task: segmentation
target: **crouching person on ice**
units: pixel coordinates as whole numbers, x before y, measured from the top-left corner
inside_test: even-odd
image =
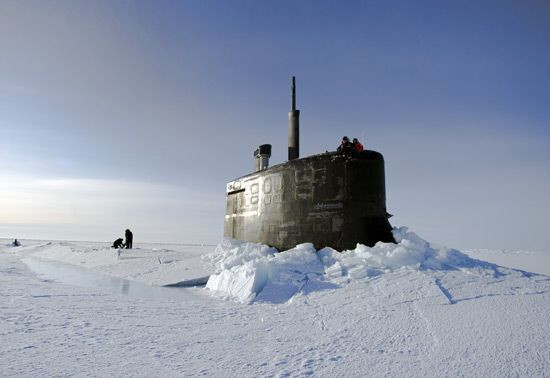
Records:
[[[116,249],[120,248],[124,248],[123,239],[121,238],[119,238],[114,241],[112,246],[110,247],[112,248],[116,248]]]

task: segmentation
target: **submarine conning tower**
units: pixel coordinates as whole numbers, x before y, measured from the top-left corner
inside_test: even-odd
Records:
[[[367,150],[357,153],[328,152],[299,159],[299,112],[296,108],[296,96],[295,77],[292,81],[292,106],[289,115],[288,161],[271,167],[258,160],[271,154],[271,145],[262,145],[255,151],[257,171],[230,181],[226,186],[227,202],[224,226],[224,236],[238,240],[266,244],[281,250],[287,250],[301,243],[312,242],[316,248],[331,247],[337,250],[354,249],[358,243],[373,246],[377,241],[394,242],[386,208],[384,158],[379,152]]]

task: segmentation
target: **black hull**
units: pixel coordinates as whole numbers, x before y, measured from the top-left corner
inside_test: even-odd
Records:
[[[365,151],[353,156],[334,153],[327,153],[289,161],[237,179],[227,184],[227,204],[224,229],[224,236],[239,240],[267,244],[282,250],[290,249],[300,243],[312,242],[317,249],[328,246],[337,250],[354,249],[357,243],[373,246],[377,241],[394,242],[386,210],[384,160],[380,153],[373,151]]]

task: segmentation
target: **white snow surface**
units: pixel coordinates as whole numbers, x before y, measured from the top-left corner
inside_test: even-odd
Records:
[[[216,247],[180,245],[138,245],[134,250],[111,250],[106,243],[34,241],[22,240],[22,247],[10,247],[8,239],[0,242],[0,376],[55,376],[78,375],[107,376],[358,376],[550,376],[550,277],[513,268],[533,266],[543,273],[550,272],[548,254],[540,252],[471,250],[471,254],[490,256],[492,263],[479,260],[453,249],[433,245],[404,228],[393,230],[397,243],[379,243],[371,248],[362,245],[341,253],[328,248],[317,251],[308,242],[283,253],[263,245],[226,240]],[[77,278],[82,271],[126,287],[130,282],[158,286],[212,274],[205,288],[161,288],[152,296],[134,296],[116,290],[87,284],[67,284],[63,276],[54,277],[31,271],[29,260],[75,270]]]

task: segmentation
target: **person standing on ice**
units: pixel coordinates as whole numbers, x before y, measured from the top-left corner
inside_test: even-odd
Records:
[[[125,245],[126,249],[132,249],[133,236],[132,232],[128,229],[126,229],[125,232],[125,239],[126,237]]]

